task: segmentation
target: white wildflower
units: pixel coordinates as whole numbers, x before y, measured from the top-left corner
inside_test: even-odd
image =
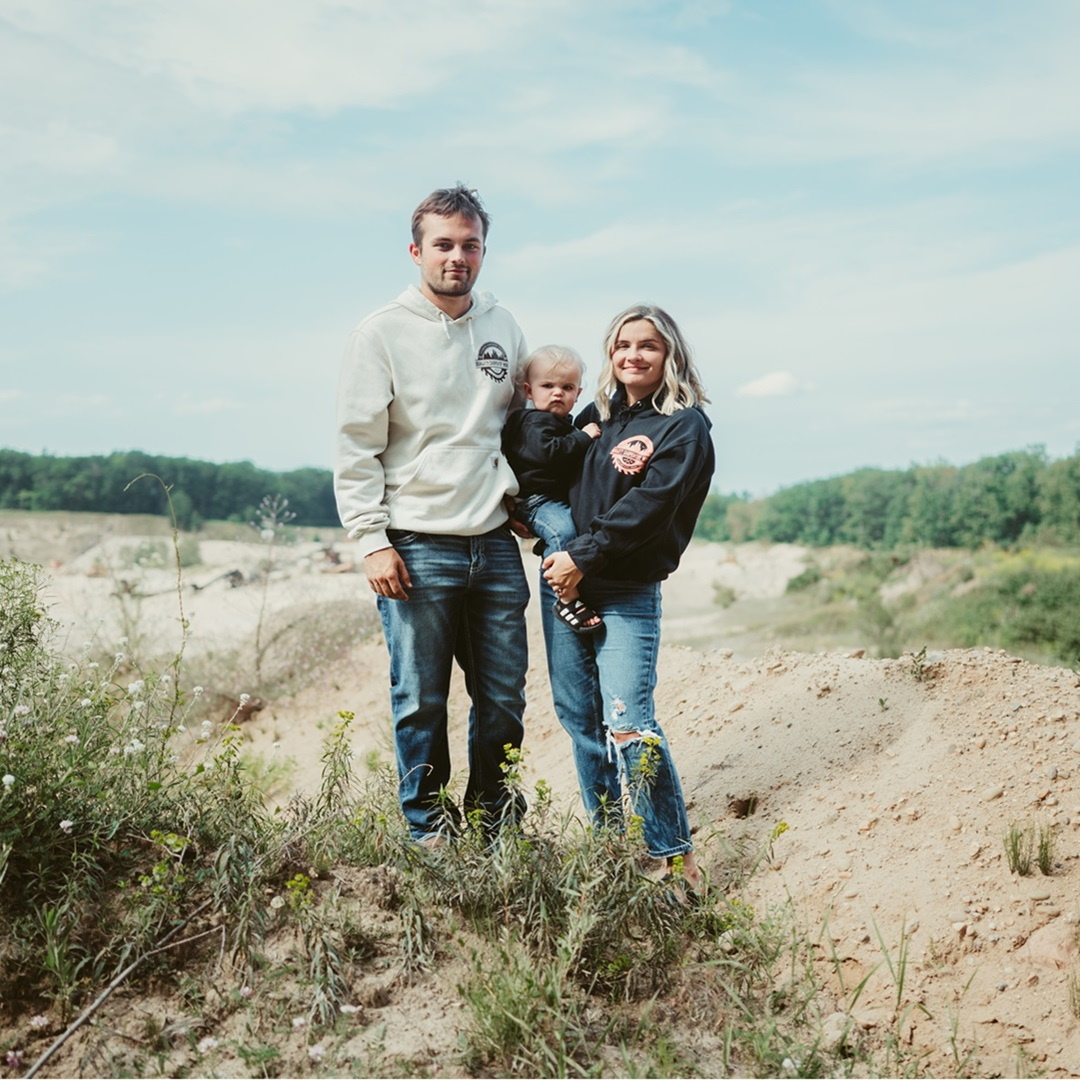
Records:
[[[145,744],[137,738],[133,738],[130,743],[124,746],[123,750],[124,756],[132,756],[145,750]]]
[[[325,1054],[325,1048],[320,1044],[314,1044],[308,1048],[308,1056],[314,1061],[321,1061]]]
[[[120,646],[125,647],[129,644],[129,639],[126,635],[119,638],[118,643]]]
[[[20,717],[28,715],[31,712],[30,707],[24,704],[20,704],[14,708],[13,712],[15,717]]]
[[[299,1016],[292,1019],[292,1026],[294,1030],[299,1030],[306,1026],[307,1021],[305,1017]]]
[[[250,700],[250,694],[242,693],[239,697],[239,701],[241,705],[247,704]]]
[[[193,688],[192,692],[195,697],[200,696],[204,692],[204,688],[200,685],[198,685]]]
[[[253,994],[252,987],[244,985],[239,991],[240,996],[246,1000],[252,999]]]
[[[10,789],[14,784],[16,779],[14,775],[9,773],[4,775],[0,781],[6,789]]]
[[[38,1029],[44,1028],[48,1026],[50,1022],[47,1016],[38,1013],[29,1020],[31,1028]]]
[[[145,681],[140,679],[133,682],[128,685],[127,690],[128,695],[137,697],[142,693],[145,687]]]
[[[90,698],[85,698],[80,700],[79,705],[80,708],[87,708],[93,706],[93,702]]]
[[[74,822],[68,819],[60,821],[59,826],[62,831],[67,834],[71,834],[74,824]]]
[[[114,655],[114,662],[119,665],[124,662],[125,658],[126,658],[124,652],[119,652]]]
[[[197,1043],[197,1049],[200,1054],[204,1054],[218,1047],[218,1040],[212,1036],[206,1036]]]

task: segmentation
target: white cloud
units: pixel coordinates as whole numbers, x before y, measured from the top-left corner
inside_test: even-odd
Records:
[[[176,415],[211,415],[240,410],[246,407],[244,402],[222,398],[196,399],[185,397],[175,403],[173,410]]]
[[[215,0],[115,0],[107,5],[90,5],[77,0],[42,0],[33,4],[7,1],[7,18],[29,36],[47,38],[97,62],[180,87],[199,106],[229,115],[250,110],[313,110],[324,112],[351,107],[387,107],[445,85],[467,103],[473,76],[471,68],[510,51],[517,41],[527,40],[572,7],[563,0],[536,3],[478,0],[467,14],[454,5],[425,5],[423,11],[389,0],[230,0],[225,5]]]
[[[55,268],[73,256],[92,249],[95,241],[87,235],[73,232],[61,234],[50,231],[13,227],[0,220],[0,289],[15,291],[30,288],[49,276]]]
[[[113,396],[101,393],[80,394],[66,393],[56,397],[46,398],[42,408],[45,415],[88,419],[93,423],[94,417],[116,416],[117,402]]]
[[[985,5],[875,5],[857,1],[830,4],[831,11],[868,42],[866,48],[850,48],[841,56],[818,57],[812,46],[789,57],[786,67],[739,65],[739,84],[684,117],[682,138],[698,137],[723,162],[782,164],[856,161],[909,168],[946,161],[969,170],[976,162],[1024,159],[1061,152],[1062,142],[1080,136],[1080,70],[1074,60],[1080,45],[1080,7],[1044,0],[1021,9],[986,10]]]
[[[802,390],[810,389],[810,384],[803,384],[791,373],[784,371],[779,371],[767,374],[740,386],[736,391],[736,396],[743,397],[785,397],[790,396]]]
[[[0,389],[0,402],[9,402],[18,400],[24,396],[24,391],[17,389]]]

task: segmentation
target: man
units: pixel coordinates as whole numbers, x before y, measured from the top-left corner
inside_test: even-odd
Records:
[[[342,524],[357,541],[369,583],[375,593],[390,657],[391,697],[401,805],[414,841],[428,845],[442,844],[460,825],[460,812],[446,794],[451,772],[447,726],[447,700],[453,659],[461,666],[471,701],[468,738],[469,778],[463,801],[467,815],[476,811],[487,834],[524,812],[519,798],[511,802],[504,784],[505,747],[521,747],[527,650],[524,614],[528,593],[518,545],[507,524],[506,497],[517,492],[517,481],[501,452],[501,429],[514,398],[527,349],[519,326],[489,293],[473,291],[484,257],[489,219],[475,192],[460,186],[434,191],[413,213],[410,255],[420,270],[420,283],[362,321],[350,337],[342,365],[335,488]]]

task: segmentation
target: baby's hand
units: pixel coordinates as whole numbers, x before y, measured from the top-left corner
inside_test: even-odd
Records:
[[[591,438],[595,439],[601,434],[601,430],[598,424],[592,422],[585,425],[581,430]]]

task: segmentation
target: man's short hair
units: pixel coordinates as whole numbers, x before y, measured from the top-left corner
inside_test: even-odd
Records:
[[[443,217],[462,216],[474,219],[480,223],[482,238],[485,242],[489,226],[489,216],[483,207],[476,189],[469,189],[459,182],[454,188],[440,189],[433,192],[417,207],[412,216],[411,227],[413,242],[419,247],[421,243],[423,218],[428,214],[433,214]]]

